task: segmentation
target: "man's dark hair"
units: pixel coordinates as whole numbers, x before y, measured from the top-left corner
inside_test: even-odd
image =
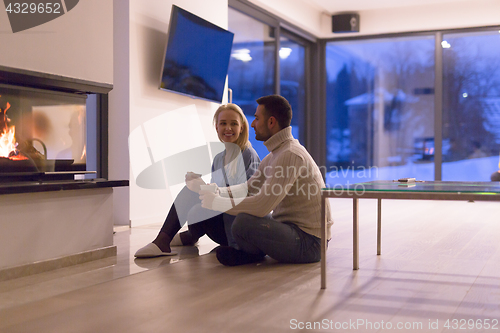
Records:
[[[292,110],[291,106],[287,100],[283,97],[279,95],[270,95],[261,97],[256,100],[259,105],[264,105],[266,113],[268,117],[273,116],[277,121],[281,129],[283,129],[290,126],[292,117]]]

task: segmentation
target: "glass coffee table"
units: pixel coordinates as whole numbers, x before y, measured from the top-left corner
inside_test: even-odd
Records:
[[[322,188],[322,219],[323,223],[322,227],[321,252],[321,289],[326,289],[326,251],[327,247],[326,232],[325,203],[328,198],[353,198],[353,270],[359,269],[359,209],[358,205],[359,199],[378,199],[377,230],[377,255],[381,255],[381,219],[382,199],[430,200],[479,201],[500,201],[500,182],[462,182],[440,181],[419,181],[408,183],[404,183],[396,181],[370,181],[370,182],[351,184],[330,188]]]

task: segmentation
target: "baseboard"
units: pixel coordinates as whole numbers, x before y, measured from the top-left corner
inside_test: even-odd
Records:
[[[5,268],[0,270],[0,281],[10,280],[17,278],[41,273],[61,268],[110,257],[117,255],[117,246],[111,246],[83,252],[67,256],[37,262],[18,266]]]

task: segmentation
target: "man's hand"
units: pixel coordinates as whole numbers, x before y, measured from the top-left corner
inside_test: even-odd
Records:
[[[198,193],[200,194],[199,198],[202,202],[202,206],[203,208],[212,209],[212,206],[214,199],[219,195],[215,193],[210,191],[205,191],[203,190]]]
[[[200,190],[200,185],[206,185],[206,183],[201,179],[200,175],[192,173],[193,172],[188,172],[185,177],[186,182],[186,186],[192,191],[198,193]]]
[[[191,172],[187,172],[185,176],[185,180],[186,182],[197,178],[201,178],[202,175],[200,174],[195,173]]]

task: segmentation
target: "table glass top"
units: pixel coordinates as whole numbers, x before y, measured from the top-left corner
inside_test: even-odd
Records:
[[[495,195],[500,194],[500,182],[464,182],[442,181],[419,181],[412,183],[403,183],[396,181],[387,181],[377,180],[379,181],[374,181],[323,188],[322,190],[327,191],[350,190],[354,191],[377,192],[432,192],[466,193],[471,193],[489,195]]]

